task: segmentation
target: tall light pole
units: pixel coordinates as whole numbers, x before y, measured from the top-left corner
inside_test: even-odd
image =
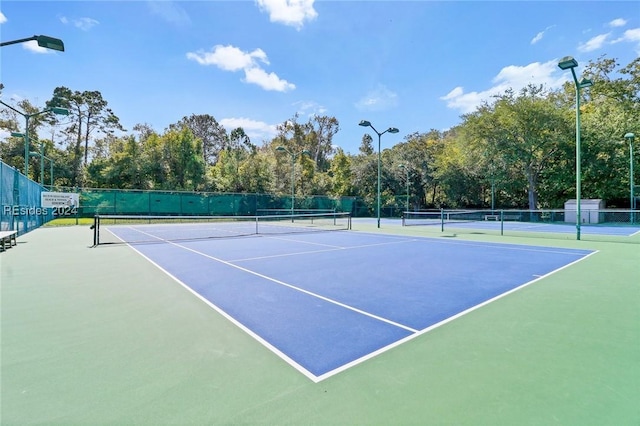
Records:
[[[390,127],[386,130],[382,132],[378,132],[375,128],[369,121],[365,120],[361,120],[359,125],[365,127],[370,127],[378,136],[378,160],[377,183],[377,227],[380,228],[380,212],[381,196],[380,192],[381,188],[381,136],[385,133],[397,133],[400,131],[396,128]]]
[[[7,104],[0,100],[0,104],[4,105],[17,113],[21,115],[25,118],[25,130],[23,134],[24,136],[24,153],[25,159],[24,174],[28,179],[29,155],[30,150],[29,147],[29,122],[30,118],[44,113],[51,112],[60,115],[68,115],[69,111],[65,108],[55,107],[50,107],[38,112],[30,114],[25,113]]]
[[[64,45],[63,40],[43,35],[34,35],[34,36],[26,38],[9,41],[0,43],[0,47],[4,47],[4,46],[32,41],[37,41],[38,46],[49,49],[59,51],[64,51]]]
[[[53,160],[49,158],[44,155],[44,144],[42,143],[39,145],[41,146],[40,153],[34,152],[29,152],[30,157],[36,156],[40,157],[41,161],[40,174],[40,182],[43,187],[44,185],[44,159],[48,160],[50,163],[50,178],[51,182],[50,186],[53,187]],[[11,132],[11,137],[19,137],[24,138],[24,134],[17,132]]]
[[[53,174],[53,169],[54,163],[52,159],[44,155],[43,150],[42,148],[41,153],[35,152],[29,152],[30,156],[37,156],[41,158],[41,185],[44,186],[44,160],[46,160],[50,162],[50,190],[53,190],[53,183],[54,179]]]
[[[295,161],[299,156],[304,155],[310,156],[310,152],[306,150],[301,151],[300,153],[296,154],[290,151],[283,146],[278,146],[275,151],[285,152],[290,155],[291,159],[291,213],[292,217],[291,220],[293,221],[294,210],[295,194]]]
[[[581,226],[581,150],[580,143],[581,139],[580,132],[580,90],[583,88],[589,87],[593,84],[591,80],[584,78],[579,82],[575,73],[575,69],[578,65],[577,61],[571,56],[567,56],[558,63],[559,68],[563,70],[570,69],[572,74],[576,89],[576,230],[577,240],[580,240]]]
[[[633,144],[635,136],[634,133],[628,132],[624,137],[628,140],[629,144],[630,160],[630,198],[631,220],[632,225],[634,222],[635,198],[634,193],[634,180],[633,161],[634,157],[633,150]]]
[[[409,171],[408,167],[404,164],[400,164],[398,168],[404,169],[406,173],[406,211],[408,212],[410,208],[409,197],[410,199],[409,182]]]

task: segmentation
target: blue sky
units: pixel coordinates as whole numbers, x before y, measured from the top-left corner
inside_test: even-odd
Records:
[[[137,123],[148,123],[158,132],[190,114],[211,114],[229,131],[241,125],[257,145],[275,135],[275,126],[298,113],[303,123],[313,114],[335,116],[341,124],[333,143],[354,155],[366,130],[357,125],[362,118],[370,121],[380,132],[391,126],[399,128],[400,133],[383,135],[382,149],[400,142],[408,133],[447,129],[461,122],[460,115],[474,110],[479,103],[510,87],[517,90],[531,82],[557,88],[571,76],[557,68],[558,59],[571,54],[582,65],[605,54],[625,65],[640,54],[640,2],[590,1],[494,2],[266,0],[248,1],[3,1],[0,5],[0,40],[7,41],[42,34],[64,39],[65,53],[39,49],[34,42],[2,47],[1,60],[2,101],[12,104],[25,98],[42,107],[57,85],[76,90],[99,90],[128,131]]]

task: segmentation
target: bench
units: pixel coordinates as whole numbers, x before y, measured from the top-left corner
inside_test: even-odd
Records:
[[[18,244],[16,239],[17,235],[17,231],[13,230],[15,231],[0,231],[0,251],[4,251],[7,247],[9,248]]]

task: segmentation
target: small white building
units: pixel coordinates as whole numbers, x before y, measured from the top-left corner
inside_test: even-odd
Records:
[[[605,201],[601,199],[582,199],[580,204],[581,210],[581,224],[594,224],[600,222],[600,212],[605,209]],[[570,223],[576,223],[577,207],[576,199],[571,200],[567,200],[564,205],[565,215],[565,222]]]

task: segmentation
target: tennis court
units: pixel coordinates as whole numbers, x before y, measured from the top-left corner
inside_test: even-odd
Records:
[[[355,221],[352,230],[253,235],[227,238],[189,239],[171,236],[168,243],[165,227],[156,224],[103,227],[101,238],[113,232],[128,240],[142,231],[150,238],[130,244],[103,244],[92,248],[93,233],[86,227],[39,229],[18,238],[18,245],[0,255],[2,282],[2,424],[321,424],[637,424],[638,372],[638,303],[637,278],[640,256],[635,245],[612,242],[547,240],[472,234],[422,237],[423,227],[382,226]]]
[[[309,227],[300,225],[287,218],[268,223],[265,234],[241,238],[202,238],[207,235],[251,235],[255,221],[161,224],[150,223],[103,226],[102,234],[111,233],[120,240],[133,242],[133,249],[160,268],[189,290],[314,381],[319,381],[423,333],[434,327],[590,255],[593,251],[402,237],[351,232],[318,232],[318,219]]]

